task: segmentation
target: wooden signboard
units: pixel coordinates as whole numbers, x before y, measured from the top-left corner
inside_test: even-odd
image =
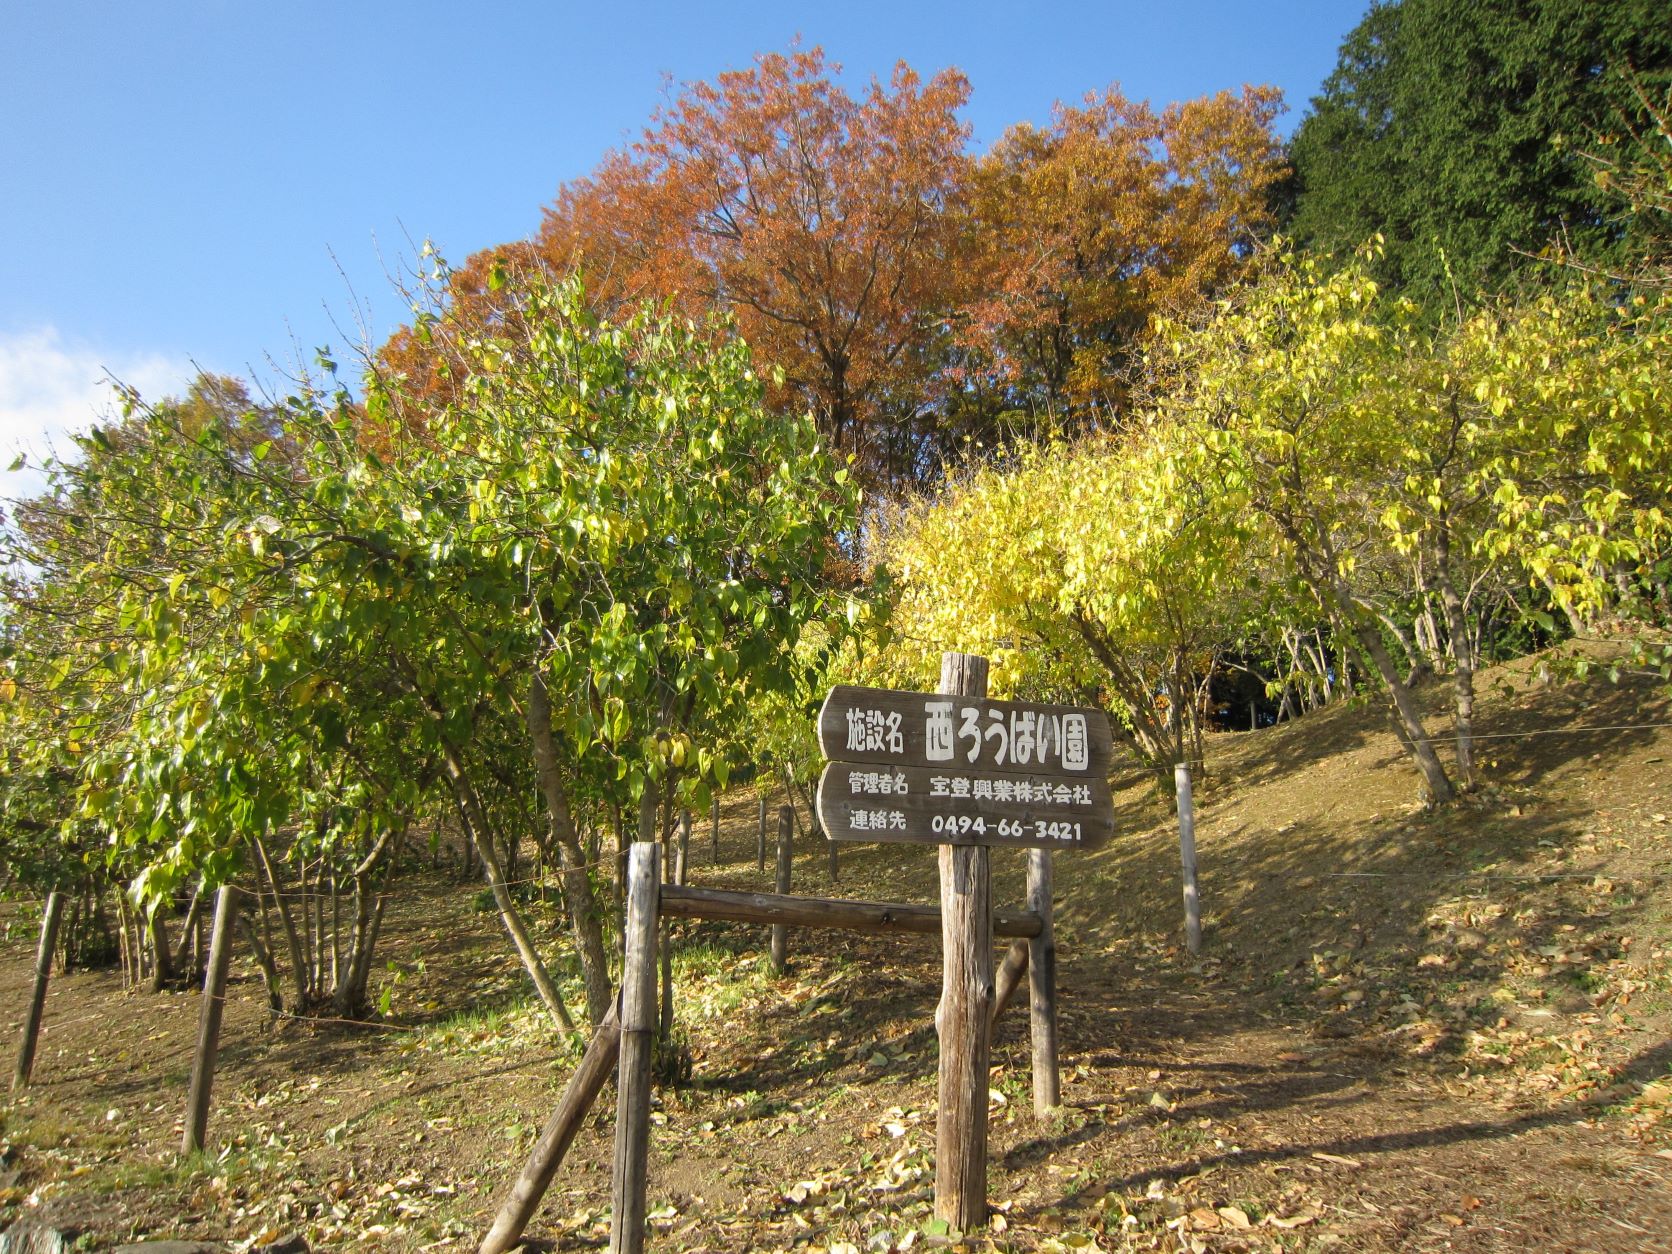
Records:
[[[1094,709],[840,686],[833,689],[819,714],[820,744],[830,761],[819,783],[817,806],[820,822],[831,839],[1010,846],[1055,849],[1088,849],[1103,844],[1113,833],[1112,799],[1105,776],[1112,745],[1106,715]]]
[[[1051,775],[1031,776],[919,767],[882,768],[873,763],[828,763],[818,785],[817,808],[822,827],[832,838],[892,842],[972,844],[1089,850],[1103,844],[1113,833],[1112,796],[1102,775],[1073,780]]]
[[[1014,701],[980,700],[926,693],[842,686],[833,687],[819,713],[818,728],[821,751],[832,761],[927,767],[957,767],[972,772],[1102,778],[1107,774],[1112,742],[1107,717],[1098,709]]]

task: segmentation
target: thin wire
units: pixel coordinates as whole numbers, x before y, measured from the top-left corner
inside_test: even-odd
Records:
[[[1550,728],[1514,733],[1476,733],[1470,737],[1474,740],[1517,739],[1553,735],[1564,735],[1614,731],[1652,730],[1672,728],[1672,722],[1608,725],[1565,728]],[[1444,737],[1441,739],[1450,739],[1455,737]]]
[[[1602,725],[1563,728],[1545,728],[1521,732],[1471,733],[1470,741],[1523,739],[1550,735],[1577,735],[1593,733],[1672,729],[1672,722],[1652,722],[1650,723]],[[1141,779],[1165,772],[1170,764],[1151,766],[1132,766],[1108,778],[1112,781],[1119,779]],[[1457,739],[1455,733],[1440,733],[1427,737],[1432,742],[1442,744]],[[1179,760],[1178,764],[1194,767],[1204,767],[1209,763],[1207,758],[1187,758]]]
[[[1619,876],[1598,872],[1509,873],[1493,872],[1390,872],[1363,871],[1359,872],[1319,872],[1303,878],[1389,878],[1435,880],[1460,879],[1481,879],[1519,882],[1604,881],[1610,884],[1658,884],[1672,882],[1672,875]]]

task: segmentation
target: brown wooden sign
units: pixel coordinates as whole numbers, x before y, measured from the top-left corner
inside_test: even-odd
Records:
[[[1025,775],[964,770],[955,767],[883,767],[870,763],[835,762],[828,764],[818,785],[817,806],[819,821],[830,838],[844,840],[1076,849],[1097,848],[1111,837],[1114,825],[1111,792],[1101,774],[1075,780],[1052,774]]]
[[[818,722],[819,741],[825,757],[833,761],[962,771],[985,775],[1048,776],[1084,781],[1105,778],[1111,754],[1111,734],[1106,715],[1098,709],[844,686],[833,687],[821,709]]]

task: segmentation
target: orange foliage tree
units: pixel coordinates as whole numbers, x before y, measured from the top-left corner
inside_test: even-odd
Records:
[[[687,309],[718,307],[729,311],[760,359],[782,370],[784,398],[811,409],[835,452],[851,454],[874,482],[908,475],[920,451],[910,429],[930,399],[927,347],[943,332],[957,304],[956,282],[968,271],[955,254],[962,239],[950,212],[962,199],[968,130],[958,115],[970,92],[963,76],[949,69],[925,82],[902,62],[886,85],[875,80],[857,98],[836,83],[820,49],[759,57],[754,67],[691,86],[657,115],[632,149],[611,155],[591,178],[566,185],[546,217],[534,247],[549,264],[582,267],[598,295],[668,299]]]
[[[954,69],[924,80],[904,64],[856,95],[835,82],[836,68],[816,49],[760,56],[752,67],[686,87],[657,113],[636,143],[608,155],[591,175],[563,185],[533,238],[481,252],[446,277],[447,321],[415,324],[384,347],[380,362],[448,394],[450,349],[439,339],[500,330],[518,316],[506,270],[582,271],[591,301],[607,310],[653,300],[700,321],[711,312],[727,313],[774,380],[773,403],[812,412],[830,449],[851,457],[867,486],[893,490],[934,477],[967,437],[985,438],[1050,417],[1078,422],[1120,406],[1122,372],[1155,312],[1175,312],[1226,284],[1250,239],[1267,225],[1266,195],[1281,166],[1271,122],[1282,105],[1274,88],[1247,88],[1154,111],[1111,90],[1059,109],[1050,129],[1017,126],[979,160],[967,152],[969,129],[959,118],[970,86]]]
[[[982,273],[960,337],[969,351],[966,370],[984,374],[1004,391],[1011,406],[1073,426],[1118,415],[1124,401],[1126,367],[1156,313],[1177,315],[1222,289],[1238,270],[1248,247],[1270,224],[1269,191],[1285,169],[1272,123],[1282,106],[1277,89],[1251,86],[1168,106],[1159,113],[1111,88],[1076,107],[1058,105],[1050,128],[1016,125],[981,159],[973,176],[970,210]]]

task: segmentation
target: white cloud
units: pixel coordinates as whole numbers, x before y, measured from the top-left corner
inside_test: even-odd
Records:
[[[51,451],[64,456],[76,451],[68,436],[116,413],[118,401],[109,381],[113,378],[135,388],[149,400],[182,393],[195,372],[190,362],[153,353],[100,352],[89,346],[69,342],[51,326],[15,333],[0,333],[0,498],[17,498],[40,490],[44,482],[36,468],[41,458]],[[32,465],[17,473],[5,470],[21,451]]]

